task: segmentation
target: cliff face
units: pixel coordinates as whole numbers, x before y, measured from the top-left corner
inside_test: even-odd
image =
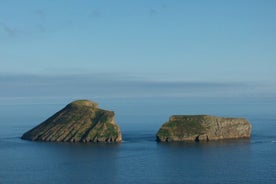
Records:
[[[22,139],[30,140],[35,141],[42,141],[65,142],[121,142],[122,138],[119,126],[115,124],[114,117],[115,116],[114,112],[105,110],[99,109],[97,103],[92,102],[87,100],[79,100],[71,103],[48,119],[29,131],[23,134]]]
[[[228,118],[212,116],[204,115],[192,115],[188,116],[182,115],[175,115],[170,117],[169,121],[162,125],[157,134],[157,141],[163,142],[180,141],[208,141],[215,140],[230,139],[249,138],[251,133],[251,126],[249,122],[245,119],[241,118]]]

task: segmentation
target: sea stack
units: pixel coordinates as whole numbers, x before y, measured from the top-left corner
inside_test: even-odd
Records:
[[[251,125],[246,119],[242,118],[229,118],[213,116],[205,115],[174,115],[170,117],[169,121],[162,125],[158,132],[156,136],[158,142],[177,142],[194,141],[198,142],[199,141],[208,141],[229,139],[233,139],[250,138],[251,130]]]
[[[99,109],[97,103],[87,100],[78,100],[69,104],[61,110],[37,126],[27,132],[23,134],[22,139],[37,141],[64,142],[122,142],[122,137],[119,126],[115,123],[114,119],[115,113],[107,110]]]

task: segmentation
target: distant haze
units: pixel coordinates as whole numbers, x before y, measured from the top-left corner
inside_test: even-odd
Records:
[[[166,81],[158,81],[141,79],[128,76],[123,76],[99,74],[93,75],[71,75],[53,76],[19,75],[0,75],[0,85],[1,89],[0,94],[0,102],[5,103],[17,102],[21,103],[22,101],[31,102],[52,102],[62,101],[69,102],[75,99],[81,99],[85,98],[89,99],[114,98],[197,98],[275,98],[275,88],[273,88],[269,85],[260,83],[226,82],[194,82],[184,81],[180,82]]]
[[[213,97],[267,97],[276,96],[276,10],[276,1],[244,0],[222,1],[218,0],[206,1],[176,1],[160,0],[118,1],[62,0],[56,1],[18,0],[0,1],[0,100],[23,98],[67,98],[71,99],[89,97]]]

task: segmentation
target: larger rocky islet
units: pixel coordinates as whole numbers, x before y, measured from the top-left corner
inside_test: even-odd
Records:
[[[163,124],[157,133],[156,137],[158,142],[174,142],[197,141],[195,142],[202,141],[209,141],[218,140],[235,139],[250,138],[251,130],[251,125],[246,119],[242,118],[228,118],[215,116],[203,115],[174,115],[170,117],[169,121]]]
[[[115,113],[112,111],[105,110],[98,108],[98,104],[94,102],[87,100],[78,100],[69,104],[64,108],[37,126],[27,132],[23,134],[22,139],[37,141],[62,142],[122,142],[122,137],[119,126],[115,123],[114,119]]]

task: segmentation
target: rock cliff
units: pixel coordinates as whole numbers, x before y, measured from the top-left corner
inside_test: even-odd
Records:
[[[22,139],[30,140],[35,141],[42,141],[65,142],[121,142],[122,138],[119,126],[115,124],[114,118],[115,114],[114,112],[101,109],[99,109],[97,103],[86,100],[79,100],[71,103],[45,121],[40,124],[34,128],[23,134]]]
[[[182,141],[210,141],[215,140],[230,139],[249,138],[251,133],[251,125],[246,119],[242,118],[227,118],[214,116],[202,115],[175,115],[170,117],[169,121],[162,125],[157,134],[157,141],[161,142]]]

